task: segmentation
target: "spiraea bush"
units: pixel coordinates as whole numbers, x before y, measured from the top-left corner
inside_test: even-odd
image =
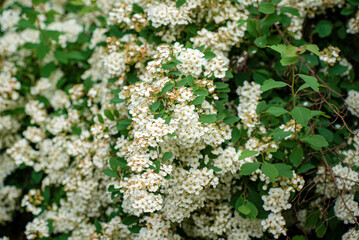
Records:
[[[152,240],[211,239],[215,240],[284,239],[303,240],[308,239],[359,240],[359,80],[359,0],[353,0],[39,0],[4,0],[0,6],[0,239],[85,240]]]

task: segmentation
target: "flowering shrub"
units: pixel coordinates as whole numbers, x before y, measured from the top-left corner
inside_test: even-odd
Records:
[[[356,81],[359,67],[359,0],[300,1],[294,0],[90,0],[6,0],[1,3],[0,22],[0,239],[99,239],[177,240],[184,239],[332,239],[359,240],[359,134],[358,130],[359,104],[359,85]]]

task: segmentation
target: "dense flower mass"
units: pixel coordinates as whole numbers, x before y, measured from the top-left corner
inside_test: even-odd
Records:
[[[0,5],[0,239],[140,240],[223,239],[335,239],[350,240],[359,238],[359,137],[358,133],[359,97],[358,71],[359,67],[359,2],[339,0],[314,1],[282,0],[275,1],[255,0],[45,0],[4,0]]]

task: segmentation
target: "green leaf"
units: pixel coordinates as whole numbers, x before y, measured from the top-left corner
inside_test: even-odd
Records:
[[[312,118],[311,113],[312,112],[308,109],[303,107],[294,107],[296,108],[292,109],[291,114],[293,118],[294,119],[300,124],[303,126],[307,126],[308,125],[308,121]]]
[[[120,160],[117,158],[110,158],[109,162],[110,164],[110,166],[115,173],[117,171],[119,166],[120,166]]]
[[[271,14],[275,12],[275,8],[273,4],[269,2],[261,2],[259,6],[259,9],[258,10],[263,13],[266,14]]]
[[[119,120],[121,121],[117,122],[116,126],[117,130],[124,130],[128,128],[128,127],[132,122],[132,120],[128,119],[122,119],[124,120]]]
[[[247,30],[250,35],[254,37],[256,37],[258,34],[258,24],[255,20],[251,19],[248,19],[247,22]]]
[[[328,142],[332,142],[334,138],[334,137],[333,133],[329,130],[325,128],[318,128],[318,130],[319,134],[323,136]]]
[[[132,13],[133,14],[143,13],[142,14],[144,13],[144,9],[142,7],[135,3],[133,3],[132,8],[133,8]]]
[[[247,201],[245,205],[246,207],[250,209],[250,213],[247,215],[250,220],[255,220],[258,214],[258,210],[257,208],[252,202],[248,201]]]
[[[102,172],[106,175],[110,177],[113,177],[118,178],[119,177],[117,173],[114,171],[110,169],[103,169]]]
[[[59,36],[64,33],[62,33],[62,32],[50,30],[43,30],[43,34],[45,35],[46,39],[52,39],[56,41],[58,41]]]
[[[286,49],[286,45],[282,44],[276,44],[278,45],[273,45],[268,47],[279,53],[282,55],[284,55]]]
[[[159,94],[159,96],[161,96],[168,92],[169,91],[173,89],[171,88],[173,88],[175,84],[170,82],[167,82],[164,86],[162,90]]]
[[[276,181],[276,177],[280,174],[279,173],[276,167],[273,165],[266,162],[261,166],[261,171],[268,177],[269,177],[272,183],[273,183]]]
[[[283,176],[289,178],[293,178],[293,170],[290,168],[293,168],[289,165],[281,163],[275,163],[274,165],[278,171],[279,176]]]
[[[156,102],[152,104],[149,106],[149,108],[151,112],[152,113],[156,112],[158,108],[159,108],[161,103],[160,102]]]
[[[139,217],[135,216],[131,215],[133,216],[128,216],[122,219],[122,222],[123,224],[129,226],[127,225],[131,225],[138,222],[139,221]]]
[[[35,52],[37,57],[41,60],[43,60],[47,54],[50,50],[50,49],[45,43],[41,43],[36,47]]]
[[[298,47],[292,46],[293,45],[288,45],[287,47],[286,45],[286,49],[284,55],[284,56],[289,57],[294,57],[298,56],[298,51],[297,53]]]
[[[194,105],[198,105],[203,103],[205,99],[205,97],[203,96],[199,96],[193,100],[192,104]]]
[[[234,144],[238,142],[241,136],[241,132],[240,131],[237,127],[233,127],[231,134],[231,139]]]
[[[136,226],[130,227],[127,229],[132,233],[138,234],[140,231],[142,227],[143,226],[138,225],[134,225]]]
[[[135,74],[130,73],[127,75],[127,79],[131,85],[132,84],[133,84],[140,81],[140,80]]]
[[[78,51],[72,51],[67,53],[67,57],[70,59],[79,60],[85,60],[86,58],[86,57],[82,52]]]
[[[306,240],[305,236],[301,235],[297,235],[293,237],[292,240]]]
[[[52,72],[56,69],[56,67],[54,63],[55,62],[51,62],[47,64],[41,68],[41,72],[40,73],[41,77],[48,78]]]
[[[300,174],[305,172],[311,169],[315,168],[316,167],[312,164],[309,163],[302,166],[302,167],[298,169],[297,174]]]
[[[56,59],[61,63],[67,64],[68,63],[67,54],[64,52],[59,50],[55,50],[54,53],[54,55],[55,59]]]
[[[313,44],[308,44],[310,45],[306,45],[307,50],[313,53],[318,56],[321,56],[321,54],[319,50],[319,47],[317,45]]]
[[[178,75],[178,76],[183,74],[179,71],[177,70],[175,71],[171,71],[167,74],[172,75]]]
[[[276,81],[272,79],[267,79],[269,80],[265,80],[261,87],[261,91],[264,92],[274,88],[279,88],[287,86],[288,85],[284,82],[280,81]]]
[[[312,136],[308,136],[300,140],[307,143],[316,149],[320,149],[320,148],[328,146],[328,143],[323,136],[319,135],[310,135]]]
[[[289,13],[295,16],[300,17],[300,13],[299,13],[298,9],[291,7],[281,7],[280,10],[282,13]]]
[[[164,162],[172,158],[173,154],[172,152],[168,152],[164,153],[164,154],[162,158],[163,163]]]
[[[203,53],[205,54],[204,58],[207,59],[212,59],[216,57],[216,54],[213,53],[210,48],[207,48]]]
[[[228,88],[229,84],[227,83],[219,82],[215,82],[214,84],[216,87],[216,89],[223,89]]]
[[[83,1],[84,0],[70,0],[70,4],[78,6],[86,5],[85,4]]]
[[[265,111],[277,117],[286,113],[288,113],[288,111],[281,107],[278,107],[272,106]]]
[[[186,0],[177,0],[176,3],[176,7],[178,8],[185,4],[186,2]]]
[[[297,74],[300,78],[304,80],[314,91],[318,92],[319,90],[319,85],[318,80],[314,77],[302,74]]]
[[[97,114],[98,121],[103,124],[104,122],[104,120],[101,114]]]
[[[246,149],[242,151],[240,156],[239,159],[240,160],[244,159],[251,156],[255,155],[259,153],[258,151],[254,151]]]
[[[223,121],[224,123],[229,124],[233,124],[239,121],[240,120],[239,117],[235,116],[228,116],[230,117],[226,117]]]
[[[259,36],[261,37],[257,37],[254,41],[255,45],[260,48],[265,48],[267,44],[267,41],[266,36]]]
[[[239,207],[236,209],[243,214],[246,215],[247,215],[251,212],[250,208],[249,208],[244,205],[243,205]]]
[[[200,116],[199,121],[199,122],[206,123],[212,123],[216,121],[216,115],[214,114],[210,114],[206,115],[204,114]]]
[[[241,167],[240,171],[240,175],[249,175],[251,174],[258,169],[259,169],[260,165],[260,163],[258,162],[253,162],[249,163],[244,163]]]
[[[303,150],[301,146],[300,145],[298,146],[292,151],[291,152],[289,156],[289,159],[292,164],[296,167],[297,167],[302,163],[303,157]]]
[[[199,88],[195,90],[194,93],[195,94],[199,96],[207,96],[208,94],[207,90],[203,88]]]
[[[233,74],[229,71],[227,70],[225,74],[225,78],[229,78],[229,79],[233,78]]]
[[[299,87],[297,91],[298,92],[309,87],[310,87],[310,85],[306,83],[305,83]]]
[[[280,61],[280,63],[284,66],[292,65],[297,63],[298,59],[298,56],[288,57],[284,56]]]
[[[109,120],[114,121],[114,117],[111,111],[107,109],[105,109],[104,112],[104,114]]]
[[[331,22],[327,20],[320,20],[317,24],[313,32],[314,33],[318,33],[319,37],[322,38],[329,36],[331,34],[333,26]]]
[[[165,70],[168,70],[174,68],[177,64],[178,63],[171,62],[170,63],[162,64],[162,68]]]
[[[73,125],[72,127],[71,125],[71,130],[72,134],[79,136],[81,136],[82,129],[79,127],[75,125]]]

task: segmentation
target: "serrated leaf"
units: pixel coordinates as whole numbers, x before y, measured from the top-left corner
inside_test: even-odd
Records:
[[[289,57],[285,56],[280,60],[280,63],[284,66],[292,65],[297,63],[298,59],[298,56],[293,56]]]
[[[308,121],[312,118],[311,111],[309,109],[302,107],[294,107],[296,108],[292,109],[291,114],[293,118],[294,119],[300,124],[303,126],[307,126],[308,125]]]
[[[217,119],[215,114],[210,114],[206,115],[204,114],[200,116],[199,121],[199,122],[206,123],[212,123],[216,121],[216,119]]]
[[[260,165],[260,163],[258,162],[253,162],[249,163],[245,163],[241,166],[240,171],[240,175],[249,175],[251,174],[258,169],[259,169]]]
[[[283,176],[289,178],[293,178],[293,172],[291,168],[292,168],[291,166],[286,164],[280,163],[275,163],[274,165],[278,171],[279,176]]]
[[[302,74],[297,74],[300,78],[304,80],[314,91],[318,92],[319,90],[319,85],[318,80],[314,77]]]
[[[268,177],[269,177],[272,183],[274,183],[276,180],[276,178],[279,174],[277,168],[273,165],[266,162],[261,166],[261,171]]]
[[[258,154],[258,151],[254,151],[246,149],[242,151],[240,156],[239,159],[240,160],[244,159],[251,156]]]
[[[308,44],[310,45],[306,45],[308,51],[309,51],[313,53],[318,56],[321,56],[321,54],[319,50],[319,47],[317,45],[313,44]]]
[[[282,44],[276,44],[278,45],[273,45],[268,47],[279,53],[282,55],[284,55],[286,49],[286,45]]]
[[[284,82],[278,81],[276,81],[272,79],[267,79],[269,80],[265,80],[261,87],[261,91],[264,92],[274,88],[279,88],[287,86],[288,85]]]
[[[288,111],[281,107],[278,107],[272,106],[265,111],[277,117],[286,113],[288,113]]]
[[[168,152],[164,153],[164,154],[162,158],[162,160],[163,162],[167,161],[172,158],[173,154],[172,152]]]
[[[297,167],[302,163],[303,157],[303,150],[301,146],[298,146],[290,153],[289,158],[290,162],[296,167]]]

